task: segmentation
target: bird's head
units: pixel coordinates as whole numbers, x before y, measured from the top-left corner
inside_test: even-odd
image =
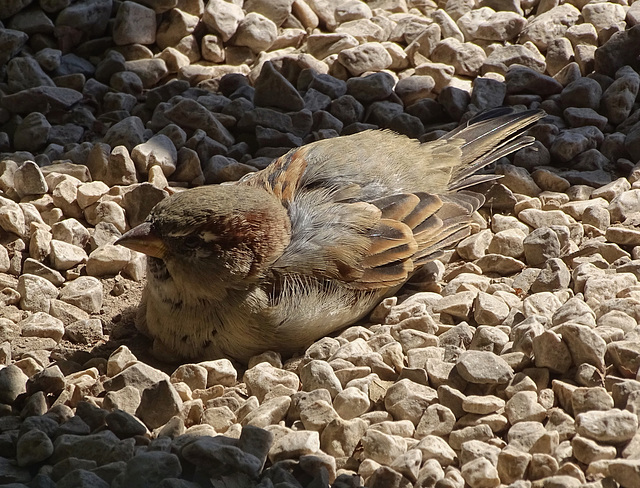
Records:
[[[290,221],[285,209],[275,196],[260,188],[231,185],[212,185],[199,187],[177,193],[157,204],[143,223],[125,233],[116,243],[149,255],[151,268],[155,264],[164,268],[178,284],[199,288],[213,282],[223,283],[230,288],[240,288],[253,282],[281,255],[290,238]]]

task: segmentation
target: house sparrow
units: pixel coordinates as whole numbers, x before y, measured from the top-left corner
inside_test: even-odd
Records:
[[[382,299],[395,293],[419,267],[438,257],[440,251],[468,235],[473,213],[485,202],[482,195],[461,189],[499,177],[492,175],[475,175],[478,170],[498,159],[532,143],[534,139],[520,134],[545,114],[541,111],[514,112],[506,107],[485,112],[437,140],[423,144],[387,130],[370,131],[319,141],[291,150],[264,169],[230,185],[203,186],[174,194],[156,205],[145,222],[124,234],[116,243],[148,255],[148,281],[138,315],[138,328],[154,339],[154,354],[166,360],[230,358],[243,362],[269,349],[288,355],[303,350],[314,341],[365,317]]]

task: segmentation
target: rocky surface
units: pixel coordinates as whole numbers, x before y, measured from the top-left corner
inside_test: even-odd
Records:
[[[640,3],[530,0],[374,0],[263,0],[61,1],[4,0],[0,10],[0,483],[14,487],[335,487],[540,488],[563,487],[602,488],[640,486],[640,327]],[[371,128],[388,128],[424,141],[433,140],[479,111],[502,105],[544,109],[549,115],[530,131],[538,141],[498,164],[499,183],[478,189],[488,195],[475,233],[422,272],[400,295],[383,301],[366,323],[321,340],[295,359],[265,351],[244,368],[224,360],[179,365],[159,364],[148,358],[146,340],[135,333],[132,317],[144,283],[145,257],[112,244],[125,231],[141,222],[156,202],[185,187],[235,180],[301,144]]]

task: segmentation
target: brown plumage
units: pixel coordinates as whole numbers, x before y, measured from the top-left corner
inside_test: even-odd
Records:
[[[172,360],[229,357],[243,362],[267,349],[289,354],[300,351],[319,338],[363,318],[383,298],[396,292],[420,266],[436,258],[442,250],[468,235],[473,213],[485,202],[483,196],[463,189],[477,183],[497,178],[493,175],[475,175],[478,170],[499,158],[534,142],[521,132],[545,114],[540,111],[513,112],[509,109],[496,109],[480,115],[436,141],[423,144],[389,131],[372,131],[315,142],[289,152],[264,169],[230,185],[206,186],[180,192],[156,205],[146,222],[126,233],[118,243],[149,255],[148,281],[138,319],[138,327],[154,339],[154,349],[159,357]]]

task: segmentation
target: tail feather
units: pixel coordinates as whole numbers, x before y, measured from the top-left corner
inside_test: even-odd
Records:
[[[535,142],[533,137],[521,135],[528,127],[541,118],[545,116],[545,112],[541,110],[529,110],[521,112],[515,112],[509,108],[499,108],[484,112],[473,118],[466,124],[443,136],[442,141],[464,140],[460,147],[462,153],[459,165],[452,173],[449,183],[449,190],[460,189],[475,184],[474,180],[464,181],[473,174],[500,158]]]
[[[449,190],[465,188],[477,183],[470,177],[477,176],[487,176],[485,175],[475,175],[476,172],[501,158],[510,154],[524,147],[531,145],[536,140],[532,137],[528,136],[518,136],[507,140],[491,152],[480,158],[474,163],[462,169],[455,176],[456,182],[449,185]],[[495,177],[490,179],[496,179],[495,175],[491,175]]]

